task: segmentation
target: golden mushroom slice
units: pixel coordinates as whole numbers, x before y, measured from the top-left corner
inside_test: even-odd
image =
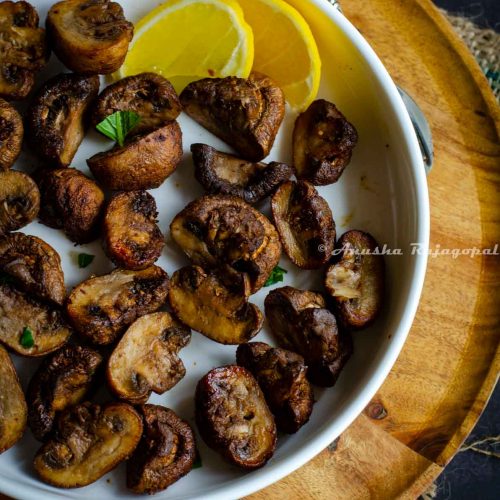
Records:
[[[55,53],[62,62],[72,71],[84,74],[108,74],[117,71],[125,59],[134,30],[132,23],[126,20],[122,8],[118,3],[107,0],[65,0],[55,3],[49,10],[46,23],[47,31]]]
[[[109,359],[107,367],[107,378],[110,388],[119,398],[135,404],[146,402],[152,392],[162,394],[176,385],[184,376],[186,372],[183,362],[178,355],[179,351],[189,343],[191,335],[190,329],[172,318],[168,312],[159,312],[140,317],[130,326],[117,345]]]
[[[19,113],[11,104],[0,98],[0,171],[10,169],[18,157],[21,151],[24,133],[24,129],[22,119]]]
[[[22,436],[26,427],[27,417],[27,406],[23,392],[14,366],[7,351],[0,345],[0,413],[1,417],[0,422],[0,454],[4,452],[15,444]]]

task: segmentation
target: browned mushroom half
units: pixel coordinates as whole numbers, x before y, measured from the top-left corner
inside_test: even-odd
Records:
[[[208,78],[190,83],[181,93],[180,98],[184,111],[201,125],[230,145],[244,158],[251,161],[260,161],[268,155],[272,147],[285,113],[285,102],[282,90],[268,77],[258,73],[252,73],[248,79],[243,79],[235,77],[219,78]]]
[[[155,199],[145,191],[133,191],[115,194],[106,208],[103,227],[103,241],[106,254],[118,267],[135,270],[143,269],[152,265],[160,256],[165,243],[162,233],[157,224],[157,218],[158,214]]]
[[[47,31],[55,53],[58,57],[70,70],[84,74],[108,74],[118,70],[126,56],[129,44],[133,36],[133,25],[125,19],[122,7],[118,3],[107,0],[64,0],[53,5],[49,10],[46,23]]]
[[[238,275],[231,277],[224,277],[214,272],[207,272],[199,266],[189,266],[176,271],[173,275],[169,292],[169,302],[175,314],[182,322],[211,339],[222,344],[238,344],[246,342],[256,335],[262,327],[263,316],[259,309],[253,304],[248,302],[249,286],[247,275]]]
[[[293,154],[297,177],[308,181],[316,185],[324,185],[336,183],[351,160],[352,152],[357,142],[358,136],[355,128],[336,107],[335,105],[325,100],[317,100],[311,104],[309,108],[298,117],[296,121],[293,136]]]
[[[312,411],[314,402],[314,395],[313,390],[307,378],[307,368],[304,363],[303,357],[291,351],[280,348],[274,348],[262,342],[250,342],[239,346],[236,353],[238,365],[245,367],[253,374],[262,390],[270,409],[274,414],[278,430],[288,433],[295,433],[308,421]]]
[[[14,278],[15,284],[25,291],[32,294],[38,298],[62,305],[66,297],[66,291],[60,257],[58,253],[49,245],[38,237],[17,232],[4,235],[0,240],[0,270]]]
[[[122,190],[126,191],[157,188],[175,171],[182,158],[182,133],[180,127],[175,120],[158,129],[138,135],[133,136],[126,141],[123,147],[117,146],[106,152],[98,153],[86,161],[96,179],[110,190]]]
[[[34,469],[41,480],[56,487],[67,488],[81,487],[93,483],[120,463],[130,457],[140,441],[143,429],[142,419],[133,407],[125,403],[111,403],[101,406],[87,402],[67,410],[58,417],[55,436],[39,449],[34,459]]]
[[[88,279],[75,287],[69,296],[66,305],[66,310],[69,318],[75,329],[85,338],[98,345],[103,345],[112,343],[123,333],[125,329],[139,317],[158,310],[166,301],[169,285],[168,274],[156,265],[140,271],[130,271],[118,269],[109,274]]]
[[[177,416],[171,409],[156,405],[147,404],[137,408],[143,418],[144,429],[142,438],[134,453],[127,463],[127,487],[135,493],[144,494],[152,494],[165,489],[187,474],[192,469],[196,455],[196,449],[194,433],[189,424]]]
[[[219,267],[228,274],[245,273],[250,277],[251,292],[255,293],[263,286],[271,272],[278,263],[281,255],[281,245],[275,228],[265,216],[238,197],[222,195],[206,195],[192,202],[174,218],[170,226],[172,237],[194,264],[209,268]]]
[[[161,127],[178,117],[182,110],[179,98],[170,82],[157,73],[143,73],[127,77],[105,88],[94,104],[92,115],[92,123],[95,127],[108,116],[118,111],[132,111],[139,115],[140,120],[131,133],[135,135]]]
[[[32,298],[9,285],[3,284],[0,288],[0,342],[18,354],[30,357],[42,356],[57,350],[67,342],[71,334],[71,330],[66,323],[62,313],[60,310]]]
[[[384,292],[384,266],[383,255],[377,254],[378,244],[370,234],[356,230],[351,230],[344,234],[338,241],[338,247],[342,252],[340,260],[329,267],[326,273],[325,284],[328,291],[335,301],[338,316],[343,325],[349,328],[356,329],[369,325],[377,316],[383,304]]]
[[[63,230],[70,240],[80,244],[89,242],[98,237],[104,203],[104,193],[96,182],[86,176],[78,170],[71,168],[53,170],[45,169],[40,173],[38,180],[42,201],[40,215],[40,220],[47,226]]]
[[[248,370],[240,366],[230,365],[212,369],[198,382],[195,397],[195,409],[196,423],[200,433],[205,442],[231,463],[245,469],[255,469],[264,466],[274,453],[276,445],[276,425],[272,414],[267,405],[263,394],[256,380]]]
[[[0,345],[0,385],[1,389],[0,406],[0,454],[4,452],[15,444],[22,436],[26,427],[27,417],[27,406],[23,392],[14,366],[7,351]]]
[[[184,376],[186,372],[183,362],[178,355],[179,351],[189,343],[191,336],[190,329],[172,318],[168,312],[159,312],[140,317],[129,328],[123,336],[114,350],[108,361],[107,370],[107,380],[112,391],[120,398],[135,404],[146,402],[152,392],[162,394],[176,385]]]
[[[326,200],[319,195],[314,186],[305,181],[294,182],[290,181],[282,185],[273,196],[271,204],[274,220],[285,251],[294,264],[303,269],[317,269],[329,261],[334,250],[336,233],[335,226],[332,213]]]
[[[11,104],[0,98],[0,171],[10,169],[20,154],[21,150],[24,133],[24,129],[22,119],[19,113]],[[0,86],[1,84],[1,76],[0,78]],[[1,3],[0,10],[1,12]]]
[[[28,175],[18,171],[10,170],[6,171],[0,171],[0,236],[10,231],[14,231],[20,229],[31,222],[38,214],[40,206],[40,195],[39,190],[36,184]]]
[[[35,152],[52,167],[67,167],[71,162],[85,135],[88,108],[98,93],[99,87],[99,79],[96,75],[87,77],[76,74],[60,74],[47,81],[38,92],[27,111],[26,122],[26,134]]]
[[[267,164],[249,162],[219,151],[212,147],[204,144],[192,144],[191,148],[195,169],[195,177],[209,194],[221,194],[238,196],[248,203],[252,204],[262,200],[273,193],[279,185],[288,180],[293,173],[293,169],[284,163],[274,162]]]
[[[319,386],[329,387],[334,385],[341,371],[352,354],[352,340],[348,332],[339,333],[335,316],[326,308],[324,298],[318,293],[300,290],[290,287],[283,287],[271,291],[265,299],[265,308],[266,316],[274,336],[283,347],[289,349],[302,355],[308,368],[307,376],[311,382]]]
[[[38,27],[39,17],[34,7],[26,1],[1,1],[0,6],[0,38],[2,42],[2,47],[0,53],[0,96],[9,99],[17,100],[25,98],[29,93],[34,85],[36,73],[46,64],[49,54],[44,29]]]
[[[96,351],[87,347],[67,345],[50,357],[45,359],[34,374],[30,382],[27,393],[27,401],[29,406],[28,417],[28,425],[36,438],[43,441],[51,432],[56,418],[56,413],[61,411],[82,401],[91,386],[97,369],[102,361],[102,356]]]

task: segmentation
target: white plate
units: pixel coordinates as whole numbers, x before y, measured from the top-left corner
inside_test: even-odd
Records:
[[[325,0],[291,0],[309,22],[318,43],[323,63],[323,76],[319,96],[334,101],[358,129],[359,139],[352,161],[337,185],[318,188],[332,208],[339,235],[351,227],[370,231],[380,243],[404,251],[403,255],[386,257],[388,287],[385,310],[374,326],[354,335],[355,352],[334,388],[315,391],[317,401],[310,422],[295,435],[281,436],[273,459],[262,469],[247,474],[225,463],[198,438],[198,444],[204,465],[155,497],[174,499],[186,498],[227,499],[242,497],[273,483],[304,464],[336,438],[360,413],[383,382],[401,350],[415,314],[424,279],[429,232],[428,196],[425,175],[418,144],[408,116],[392,81],[373,51],[355,28]],[[126,490],[123,465],[94,484],[81,489],[59,490],[38,481],[30,463],[39,445],[28,430],[18,444],[0,456],[0,491],[13,497],[38,500],[45,498],[138,498]],[[235,347],[217,344],[194,332],[190,345],[180,352],[187,369],[186,377],[172,390],[161,396],[154,395],[149,401],[168,406],[193,424],[193,396],[196,383],[210,368],[234,362]],[[167,234],[170,221],[188,202],[203,193],[194,178],[189,149],[190,143],[205,142],[224,150],[229,148],[182,114],[180,121],[184,136],[184,160],[176,172],[159,189],[152,191],[159,208],[161,229]],[[69,289],[89,276],[110,271],[113,265],[105,258],[98,242],[77,248],[60,232],[34,222],[22,231],[42,237],[59,252]],[[283,256],[280,265],[288,270],[284,284],[306,289],[321,287],[322,275],[321,271],[299,271]],[[94,132],[90,132],[76,155],[73,165],[88,174],[85,160],[93,154],[112,145]],[[291,132],[295,117],[289,111],[269,160],[290,161]],[[158,263],[170,274],[188,262],[167,237],[167,245]],[[122,0],[128,19],[136,21],[160,2],[154,0]],[[36,359],[22,359],[14,356],[24,388],[39,363]],[[81,271],[75,263],[75,254],[80,251],[98,255],[91,266]],[[64,69],[53,56],[40,81]],[[25,154],[15,168],[31,170],[38,162]],[[43,21],[52,1],[48,0],[33,1]],[[260,307],[270,288],[264,288],[251,299]],[[255,340],[273,342],[266,325]],[[411,243],[419,243],[424,253],[411,255]],[[262,210],[269,212],[267,202]]]

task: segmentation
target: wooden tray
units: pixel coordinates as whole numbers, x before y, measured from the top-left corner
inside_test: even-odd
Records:
[[[430,258],[422,300],[407,342],[393,370],[373,401],[337,442],[301,469],[274,485],[250,497],[254,500],[291,499],[311,499],[416,498],[439,475],[474,426],[494,387],[500,369],[500,257],[441,256]],[[477,63],[445,19],[429,0],[341,0],[345,14],[369,41],[398,85],[408,91],[423,109],[431,125],[435,147],[435,166],[429,177],[431,212],[431,248],[493,248],[500,240],[500,110]]]

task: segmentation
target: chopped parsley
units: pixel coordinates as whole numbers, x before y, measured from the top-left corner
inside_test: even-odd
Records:
[[[34,346],[35,342],[34,343],[33,333],[29,327],[24,327],[20,339],[20,343],[22,347],[26,348],[30,348]]]
[[[284,280],[284,276],[288,271],[284,269],[279,266],[276,266],[271,273],[264,285],[265,287],[270,286],[279,282],[283,282]]]
[[[96,125],[96,129],[101,133],[119,144],[119,146],[123,146],[126,137],[131,130],[137,125],[140,120],[140,116],[136,113],[132,111],[118,111],[106,117],[103,121]]]
[[[202,467],[202,462],[201,457],[197,451],[196,453],[196,457],[194,462],[193,465],[192,469],[197,469]]]
[[[85,268],[92,263],[95,257],[94,255],[84,253],[80,253],[79,255],[78,253],[78,264],[80,268]]]

